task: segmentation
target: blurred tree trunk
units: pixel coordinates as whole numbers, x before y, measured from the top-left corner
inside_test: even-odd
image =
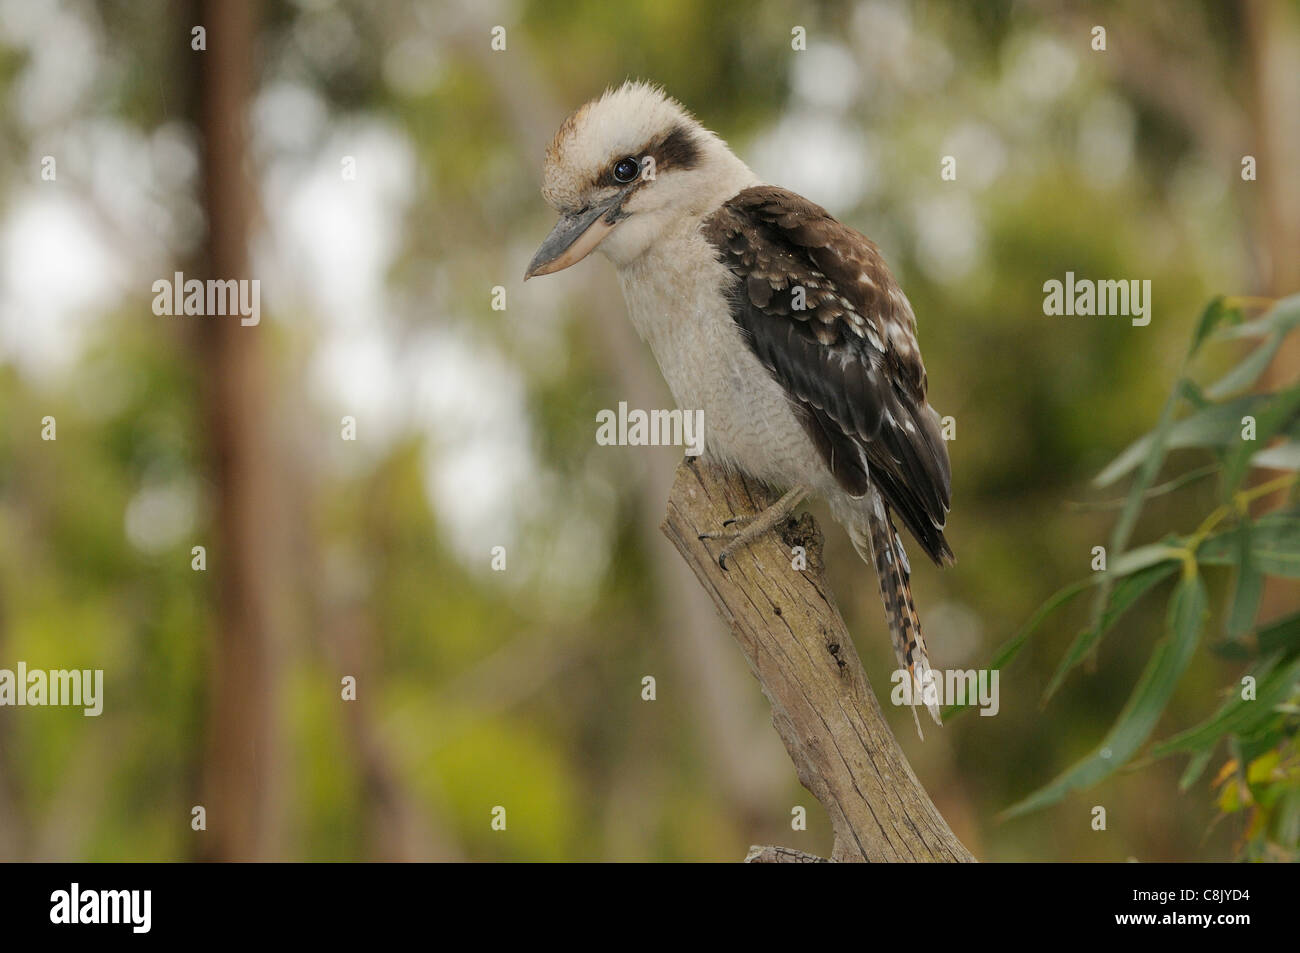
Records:
[[[261,325],[243,327],[237,315],[198,317],[195,337],[202,377],[201,398],[215,499],[215,534],[208,556],[217,592],[216,638],[211,659],[209,746],[202,780],[208,832],[201,834],[199,856],[215,860],[263,860],[275,857],[275,646],[274,602],[277,590],[277,524]],[[252,187],[246,176],[246,126],[255,26],[252,0],[199,0],[193,22],[206,28],[206,51],[192,51],[201,157],[201,198],[208,226],[207,242],[200,255],[203,278],[250,279],[247,253]]]

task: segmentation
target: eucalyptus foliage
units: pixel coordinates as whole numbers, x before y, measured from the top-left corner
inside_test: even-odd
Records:
[[[1300,613],[1258,622],[1266,578],[1300,579],[1300,508],[1295,494],[1300,463],[1300,381],[1269,391],[1256,386],[1284,339],[1300,326],[1299,294],[1277,302],[1252,321],[1243,316],[1251,301],[1216,298],[1202,314],[1181,370],[1155,427],[1119,454],[1093,481],[1101,489],[1129,480],[1107,550],[1111,556],[1105,570],[1060,589],[997,654],[992,664],[999,668],[1012,660],[1036,629],[1079,594],[1094,590],[1090,622],[1069,645],[1044,693],[1046,703],[1081,662],[1093,655],[1103,639],[1121,628],[1127,612],[1169,580],[1164,635],[1152,648],[1139,680],[1105,737],[1089,755],[1003,813],[1004,818],[1021,815],[1057,802],[1072,790],[1090,787],[1134,760],[1149,740],[1203,642],[1218,656],[1241,661],[1241,676],[1223,689],[1223,702],[1202,721],[1148,747],[1146,761],[1178,755],[1190,756],[1180,786],[1186,790],[1202,776],[1222,745],[1228,756],[1214,783],[1223,815],[1249,811],[1244,853],[1250,858],[1294,857],[1300,830],[1300,758],[1295,739],[1300,720]],[[1189,532],[1172,533],[1155,542],[1132,546],[1131,537],[1144,507],[1153,499],[1212,476],[1220,483],[1220,503]],[[1214,383],[1203,387],[1194,381],[1205,350],[1243,339],[1257,342],[1244,359]],[[1207,451],[1213,461],[1179,473],[1155,486],[1172,450],[1189,448]],[[1233,579],[1222,605],[1212,606],[1205,578],[1215,572],[1228,572]],[[1210,633],[1212,615],[1222,620],[1219,632]]]

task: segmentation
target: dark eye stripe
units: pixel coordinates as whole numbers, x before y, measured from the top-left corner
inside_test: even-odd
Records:
[[[665,136],[646,144],[640,154],[653,162],[656,173],[668,170],[688,170],[696,167],[702,157],[702,148],[688,129],[680,125],[675,127]],[[607,166],[591,184],[594,188],[606,185],[627,185],[641,172],[641,162],[629,155],[619,159]],[[637,165],[636,173],[629,179],[620,179],[615,170],[620,163],[630,160]]]
[[[696,166],[701,156],[701,148],[688,129],[680,125],[674,127],[664,141],[658,145],[655,156],[657,164],[660,169],[672,168],[683,169],[690,169]]]

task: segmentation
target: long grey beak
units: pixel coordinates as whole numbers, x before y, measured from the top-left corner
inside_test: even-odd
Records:
[[[624,190],[606,201],[579,213],[563,215],[539,248],[526,271],[525,280],[538,275],[551,274],[575,264],[593,251],[625,216],[619,207],[628,190]]]

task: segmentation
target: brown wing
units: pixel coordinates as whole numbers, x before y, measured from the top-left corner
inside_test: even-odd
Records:
[[[953,555],[943,534],[950,497],[950,466],[937,415],[926,401],[926,376],[915,334],[915,317],[872,242],[815,204],[788,190],[764,186],[744,189],[705,221],[704,233],[736,280],[730,291],[732,314],[757,357],[786,389],[837,482],[851,495],[864,496],[872,482],[936,563],[950,562]]]

